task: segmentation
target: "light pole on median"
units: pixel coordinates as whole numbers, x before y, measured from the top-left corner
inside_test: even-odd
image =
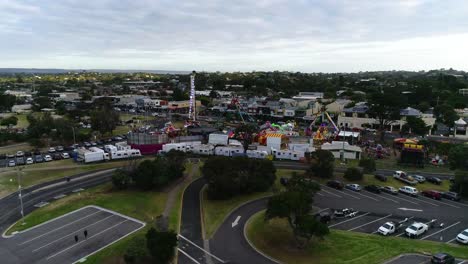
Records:
[[[22,171],[23,168],[19,168],[18,167],[17,172],[18,189],[19,193],[20,207],[20,211],[22,218],[22,222],[23,226],[25,224],[24,219],[24,210],[23,205],[22,194],[21,177],[23,172]]]
[[[76,139],[75,130],[74,126],[71,126],[73,134],[74,146],[76,143]]]

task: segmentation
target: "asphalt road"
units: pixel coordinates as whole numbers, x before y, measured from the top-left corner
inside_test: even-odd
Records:
[[[10,237],[0,239],[0,258],[3,263],[70,263],[75,263],[82,259],[140,229],[146,225],[139,221],[99,207],[87,206],[27,230],[18,233]],[[86,229],[87,235],[83,234]]]
[[[65,179],[60,179],[26,188],[22,190],[24,215],[26,215],[38,208],[35,206],[42,202],[49,202],[55,200],[55,197],[68,194],[77,191],[99,185],[109,181],[112,175],[112,170],[104,170],[106,171],[95,172],[73,176],[68,183]],[[21,219],[21,211],[20,202],[17,191],[1,199],[0,200],[0,206],[2,214],[0,216],[0,232],[2,232],[15,222]]]
[[[432,257],[423,255],[417,254],[406,254],[398,257],[390,261],[384,263],[387,264],[416,264],[414,263],[421,264],[427,264],[431,263],[431,258]],[[456,259],[455,264],[457,264],[468,263],[468,261],[466,260]]]

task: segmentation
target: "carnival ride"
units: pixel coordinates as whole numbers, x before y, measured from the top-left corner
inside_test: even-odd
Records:
[[[312,121],[309,126],[305,130],[305,134],[308,136],[312,136],[313,138],[314,145],[319,146],[326,142],[335,138],[339,135],[340,129],[336,125],[330,116],[326,111],[323,110],[318,113],[314,115]],[[321,123],[316,131],[317,132],[313,132],[314,126],[318,119],[322,120]]]

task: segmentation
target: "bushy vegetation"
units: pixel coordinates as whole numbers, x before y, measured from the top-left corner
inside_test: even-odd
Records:
[[[364,173],[371,173],[375,171],[376,169],[376,164],[374,159],[372,158],[361,158],[361,160],[359,162],[359,167],[361,167],[362,168]]]
[[[344,178],[350,181],[361,181],[363,178],[363,174],[361,170],[357,168],[353,167],[352,167],[350,168],[349,168],[345,171]]]
[[[237,157],[233,158],[220,156],[216,156],[207,160],[202,168],[202,172],[204,177],[208,183],[207,193],[209,199],[221,200],[228,199],[240,194],[249,194],[249,193],[265,191],[272,186],[276,178],[276,170],[271,160],[257,160],[244,157]]]
[[[314,176],[322,178],[331,178],[333,175],[334,165],[335,159],[333,155],[330,151],[324,150],[318,150],[314,152],[313,152],[310,157],[308,159],[310,163],[310,167],[307,171],[307,175]]]

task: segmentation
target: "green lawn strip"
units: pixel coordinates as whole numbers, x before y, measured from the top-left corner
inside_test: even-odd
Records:
[[[122,126],[118,126],[112,131],[112,135],[118,135],[127,134],[130,130],[130,128],[128,126],[124,125]]]
[[[1,146],[0,150],[0,154],[16,154],[17,151],[29,151],[35,148],[29,144],[14,143],[14,144],[3,146]]]
[[[115,161],[111,162],[83,165],[78,165],[75,163],[71,163],[76,165],[76,167],[68,168],[55,168],[62,165],[51,166],[50,169],[42,170],[24,171],[21,181],[23,187],[28,187],[40,183],[78,174],[83,173],[99,170],[107,169],[124,166],[127,164],[127,161]],[[18,185],[17,178],[17,170],[9,170],[11,171],[4,172],[0,174],[0,195],[1,197],[16,190]],[[40,165],[46,165],[50,166],[52,164],[45,163],[43,164],[37,164]]]
[[[141,230],[89,257],[86,263],[121,263],[121,257],[125,251],[125,249],[131,239],[136,236],[143,236],[156,217],[161,214],[164,209],[167,197],[167,193],[155,192],[145,192],[133,190],[123,191],[114,191],[111,184],[109,183],[82,192],[78,194],[74,194],[57,201],[55,201],[45,207],[36,210],[25,217],[26,224],[22,225],[20,221],[13,226],[8,232],[23,230],[80,208],[87,205],[95,205],[127,215],[146,222],[147,226]]]
[[[306,249],[301,250],[296,248],[293,236],[285,219],[274,219],[268,222],[264,222],[264,210],[251,218],[246,228],[246,232],[247,236],[257,249],[274,258],[284,263],[304,264],[307,263],[379,263],[403,253],[427,253],[446,252],[460,258],[468,259],[468,251],[466,247],[428,241],[413,240],[402,238],[389,237],[344,231],[334,230],[322,241],[313,239]]]
[[[207,200],[206,189],[202,194],[203,219],[205,230],[205,235],[207,239],[212,237],[217,229],[222,223],[226,216],[233,210],[242,204],[252,200],[254,200],[271,195],[272,191],[254,193],[250,194],[237,196],[233,198],[226,200]],[[295,170],[285,170],[281,169],[277,171],[277,179],[275,183],[273,188],[281,188],[279,181],[280,177],[290,177]],[[300,173],[303,171],[295,171]]]

